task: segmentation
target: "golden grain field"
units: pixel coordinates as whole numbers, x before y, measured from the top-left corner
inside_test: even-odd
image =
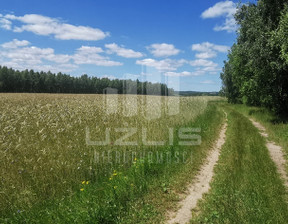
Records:
[[[107,175],[115,169],[113,161],[99,163],[95,162],[95,152],[120,151],[136,151],[151,147],[143,145],[143,129],[150,141],[163,141],[168,142],[169,134],[168,129],[185,124],[194,119],[204,111],[210,98],[215,101],[215,97],[179,97],[104,95],[22,94],[0,94],[0,161],[0,212],[13,209],[28,208],[34,204],[49,198],[60,198],[74,193],[82,180],[95,180],[99,177]],[[136,143],[131,145],[120,145],[114,143],[124,134],[118,129],[125,128],[134,128],[135,132],[127,141]],[[110,136],[108,144],[98,145],[87,145],[87,136],[92,141],[104,139],[108,129]],[[132,162],[128,162],[125,166],[130,166]]]

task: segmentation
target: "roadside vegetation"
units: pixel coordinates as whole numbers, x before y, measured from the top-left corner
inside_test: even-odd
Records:
[[[243,4],[236,13],[235,18],[239,26],[236,43],[232,47],[224,66],[221,76],[223,83],[223,87],[222,91],[230,103],[243,103],[252,106],[264,107],[278,114],[287,114],[288,108],[288,81],[287,77],[288,71],[288,43],[287,39],[288,21],[287,0],[260,0],[255,3]]]
[[[287,33],[288,23],[288,0],[259,0],[254,3],[242,4],[235,15],[235,19],[238,25],[236,42],[232,47],[225,62],[221,78],[223,83],[222,92],[228,99],[229,105],[223,105],[229,113],[228,118],[229,122],[226,142],[222,150],[220,159],[215,171],[215,177],[212,183],[210,193],[201,201],[198,212],[194,210],[194,217],[191,223],[287,223],[288,218],[287,199],[287,192],[272,160],[265,145],[265,140],[247,118],[252,118],[262,124],[266,129],[270,140],[282,146],[286,159],[286,172],[288,165],[288,134],[287,114],[288,110],[288,81],[287,77],[288,69]]]
[[[283,184],[277,172],[275,164],[273,163],[265,146],[265,140],[260,135],[257,130],[248,119],[235,110],[227,106],[225,110],[229,111],[228,120],[227,139],[222,149],[220,158],[217,166],[216,166],[214,179],[211,185],[211,191],[204,197],[199,206],[199,211],[194,211],[194,217],[191,223],[282,223],[286,223],[288,219],[287,193]]]
[[[286,116],[282,116],[276,115],[272,112],[267,109],[263,108],[255,107],[249,107],[244,105],[236,104],[235,105],[231,105],[234,109],[246,116],[254,118],[255,120],[259,122],[265,127],[270,139],[275,142],[283,148],[286,159],[288,161],[288,120]],[[286,170],[288,174],[288,163],[286,165]]]

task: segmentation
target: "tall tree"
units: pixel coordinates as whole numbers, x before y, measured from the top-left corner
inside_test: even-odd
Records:
[[[287,64],[285,60],[285,40],[281,46],[279,44],[287,31],[285,16],[287,12],[285,9],[285,4],[288,0],[259,0],[257,4],[242,5],[236,13],[235,18],[239,26],[237,39],[237,43],[233,46],[228,56],[228,60],[225,64],[221,77],[223,82],[223,91],[228,98],[229,102],[235,103],[240,102],[245,103],[250,105],[263,106],[273,110],[278,113],[288,112],[287,101],[287,73],[288,75]]]

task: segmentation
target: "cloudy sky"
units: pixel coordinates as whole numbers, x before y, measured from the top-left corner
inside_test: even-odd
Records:
[[[0,64],[20,70],[29,69],[66,73],[75,76],[86,74],[99,77],[139,79],[143,81],[164,82],[176,90],[213,91],[220,91],[221,83],[219,76],[228,51],[236,39],[236,27],[233,15],[236,11],[236,1],[189,0],[145,0],[141,1],[115,0],[83,0],[79,1],[53,0],[46,1],[32,0],[10,0],[1,2],[0,17]]]

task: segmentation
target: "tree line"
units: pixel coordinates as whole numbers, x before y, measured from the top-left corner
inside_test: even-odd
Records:
[[[224,62],[224,68],[221,77],[223,83],[222,92],[227,96],[229,103],[244,103],[248,105],[259,106],[265,107],[279,114],[288,113],[288,9],[288,0],[260,0],[255,4],[244,4],[239,7],[235,17],[238,26],[237,37],[237,41],[232,47],[228,55],[228,60]]]
[[[107,78],[90,77],[85,74],[79,77],[75,77],[65,74],[59,73],[55,74],[50,72],[36,72],[32,70],[27,70],[21,71],[10,68],[0,66],[0,92],[21,93],[66,93],[103,94],[131,94],[154,95],[174,95],[174,89],[168,88],[166,84],[146,82],[141,82],[138,80],[125,80],[115,79],[111,80]]]

